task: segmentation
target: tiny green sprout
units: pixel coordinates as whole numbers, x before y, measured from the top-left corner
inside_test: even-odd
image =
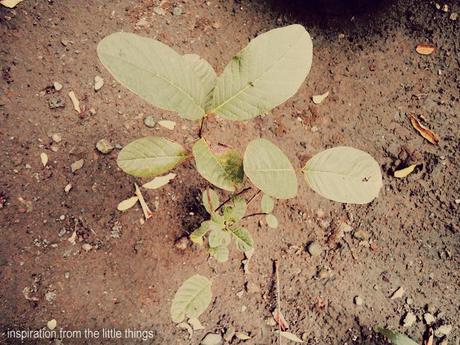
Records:
[[[225,204],[221,206],[217,193],[211,189],[206,189],[202,195],[202,201],[206,211],[210,214],[210,219],[203,222],[190,236],[190,240],[196,244],[203,245],[205,236],[207,235],[207,242],[209,247],[208,252],[212,256],[219,262],[224,262],[228,260],[229,255],[229,251],[228,247],[234,238],[236,246],[239,250],[244,252],[250,250],[253,246],[253,240],[248,230],[241,226],[239,223],[246,214],[247,204],[244,198],[240,196],[234,196]]]

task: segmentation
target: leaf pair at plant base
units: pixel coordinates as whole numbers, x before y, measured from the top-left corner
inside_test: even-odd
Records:
[[[320,152],[308,161],[303,169],[305,180],[312,189],[319,194],[328,199],[344,203],[349,203],[364,204],[370,202],[377,197],[382,186],[382,177],[379,164],[366,152],[350,147],[337,147]]]
[[[119,82],[150,103],[161,108],[178,112],[184,119],[197,120],[208,114],[216,114],[231,120],[247,120],[265,112],[282,103],[295,94],[310,70],[312,59],[312,43],[309,35],[302,25],[291,25],[286,27],[275,29],[258,36],[244,49],[233,58],[218,78],[209,63],[194,54],[181,55],[166,45],[158,41],[133,34],[120,32],[109,35],[98,44],[97,51],[100,60]]]
[[[207,189],[202,193],[203,203],[205,208],[211,216],[211,220],[204,221],[190,236],[190,240],[195,243],[202,245],[204,236],[208,233],[209,254],[214,257],[220,262],[228,261],[229,252],[228,247],[233,236],[235,240],[237,248],[243,251],[247,251],[253,247],[253,241],[249,232],[244,228],[237,224],[245,215],[247,206],[246,202],[243,198],[236,196],[228,203],[222,207],[222,211],[217,209],[219,206],[219,198],[216,192],[211,189]]]
[[[211,283],[208,278],[200,275],[194,275],[186,280],[177,291],[173,299],[171,307],[171,317],[174,322],[179,323],[183,321],[186,317],[191,318],[198,318],[206,309],[210,304],[212,296],[211,287]]]
[[[151,136],[138,139],[125,146],[118,155],[117,164],[125,173],[138,177],[153,177],[165,173],[187,158],[187,154],[183,147],[176,143],[162,137]]]
[[[236,187],[242,183],[244,176],[242,159],[238,151],[233,149],[225,149],[221,152],[217,154],[213,153],[203,137],[195,143],[192,150],[196,165],[197,171],[207,180],[218,187],[228,191],[235,191]]]

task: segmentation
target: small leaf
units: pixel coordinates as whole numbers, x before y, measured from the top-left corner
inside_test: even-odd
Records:
[[[309,186],[316,192],[325,198],[339,202],[346,203],[364,204],[370,202],[377,197],[382,186],[382,177],[379,164],[366,152],[350,147],[336,147],[321,152],[312,157],[306,164],[303,170],[305,179]]]
[[[131,208],[137,203],[139,199],[137,196],[134,196],[125,200],[124,200],[118,204],[117,209],[120,211],[125,211]]]
[[[178,112],[184,118],[194,120],[202,118],[205,114],[205,108],[209,100],[209,94],[215,83],[215,73],[209,65],[200,58],[187,55],[182,56],[168,46],[158,41],[129,33],[118,32],[105,37],[98,45],[97,50],[98,56],[103,64],[117,80],[130,90],[157,107]]]
[[[269,196],[265,194],[264,194],[261,200],[261,211],[264,213],[270,213],[273,211],[275,204],[274,200]]]
[[[45,153],[41,153],[40,156],[41,161],[43,166],[46,167],[46,166],[48,162],[48,155]]]
[[[209,248],[209,252],[218,262],[222,263],[228,261],[229,255],[229,249],[225,246],[222,246],[214,248]]]
[[[303,341],[298,337],[294,334],[290,332],[284,331],[282,331],[277,333],[281,334],[279,335],[281,336],[296,343],[303,343]]]
[[[431,45],[427,44],[418,44],[416,47],[416,52],[421,55],[430,55],[435,51],[435,47]]]
[[[188,320],[188,324],[190,324],[192,326],[193,330],[201,330],[205,328],[201,323],[198,318],[191,318]]]
[[[117,164],[124,172],[130,175],[140,177],[150,177],[159,175],[167,172],[178,164],[186,159],[186,152],[181,145],[161,137],[153,136],[149,136],[134,141],[125,146],[118,155]]]
[[[265,112],[284,102],[297,92],[309,72],[312,60],[312,43],[309,35],[302,25],[292,25],[275,29],[260,35],[251,41],[247,47],[234,56],[217,80],[213,93],[212,105],[207,113],[214,113],[226,119],[233,120],[247,120]]]
[[[210,303],[212,298],[211,289],[211,283],[209,279],[203,276],[197,274],[187,279],[179,288],[173,299],[171,307],[171,317],[174,322],[179,323],[183,321],[185,317],[194,318],[198,318],[206,309]]]
[[[257,139],[250,142],[246,149],[244,156],[244,171],[253,184],[263,191],[266,194],[275,198],[286,199],[295,197],[297,193],[297,178],[293,167],[286,155],[275,145],[269,141],[264,139]]]
[[[439,143],[439,137],[433,132],[425,126],[420,123],[420,122],[414,115],[410,114],[409,116],[412,126],[427,140],[431,143],[435,145]]]
[[[248,251],[253,248],[253,240],[251,234],[245,228],[241,227],[236,227],[238,228],[232,229],[232,233],[236,239],[236,243],[237,247],[240,251],[244,252]]]
[[[319,104],[323,102],[328,96],[329,95],[329,91],[325,92],[324,94],[318,95],[313,96],[312,99],[315,104]]]
[[[398,170],[394,172],[394,177],[399,178],[403,178],[407,176],[412,173],[417,165],[416,163],[405,168]]]
[[[176,122],[168,120],[162,120],[158,121],[158,123],[160,126],[170,130],[174,130],[175,126],[176,126]]]
[[[208,220],[201,223],[200,227],[193,231],[191,235],[190,236],[190,240],[193,242],[201,245],[203,242],[203,236],[208,232],[212,230],[221,230],[222,228],[220,225],[210,220]]]
[[[230,221],[237,222],[241,220],[244,216],[246,212],[247,205],[245,199],[239,196],[237,196],[232,199],[231,204],[224,206],[223,211],[223,213],[225,220]]]
[[[218,194],[212,189],[207,188],[202,194],[202,198],[203,204],[206,210],[209,214],[213,214],[218,207],[219,207],[219,203],[220,203]]]
[[[236,332],[235,335],[238,339],[243,340],[247,340],[251,339],[251,337],[245,333],[243,332]]]
[[[156,177],[151,181],[147,183],[142,185],[143,188],[148,189],[157,189],[167,184],[173,179],[177,176],[175,175],[177,174],[171,173],[168,174],[163,176]]]
[[[244,177],[241,157],[238,151],[230,149],[225,151],[219,155],[215,155],[211,150],[205,140],[202,138],[195,143],[192,150],[196,165],[197,170],[201,176],[216,186],[228,191],[234,191],[236,186],[242,183],[243,177]]]
[[[375,327],[375,331],[385,336],[392,344],[397,345],[419,345],[414,341],[405,335],[401,333],[380,327]]]
[[[230,241],[230,234],[226,231],[224,231],[220,229],[213,229],[209,234],[208,239],[209,245],[211,248],[215,248],[228,245]]]
[[[266,219],[267,225],[271,228],[275,229],[277,228],[279,223],[277,217],[272,214],[268,214],[267,216],[266,214]]]

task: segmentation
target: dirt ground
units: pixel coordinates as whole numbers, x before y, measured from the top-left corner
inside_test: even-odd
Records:
[[[6,337],[7,330],[42,329],[53,318],[65,330],[135,329],[152,331],[153,339],[72,339],[26,340],[25,344],[198,344],[207,332],[222,333],[232,327],[251,336],[250,340],[233,339],[232,344],[278,344],[270,316],[276,304],[273,261],[279,261],[282,309],[292,331],[309,344],[377,344],[371,327],[379,325],[402,331],[421,344],[427,327],[422,318],[427,311],[436,318],[432,328],[452,324],[447,344],[460,343],[459,151],[460,75],[460,19],[452,20],[452,12],[460,12],[460,3],[423,1],[375,2],[224,0],[103,1],[25,0],[13,10],[0,7],[0,157],[0,278],[0,343],[20,344]],[[160,40],[182,53],[197,53],[209,61],[218,72],[252,38],[264,31],[293,23],[303,24],[313,37],[314,55],[311,73],[295,96],[266,115],[242,124],[211,118],[204,128],[205,139],[236,147],[242,152],[250,140],[262,136],[282,147],[298,170],[300,190],[297,198],[278,202],[275,212],[281,226],[274,231],[255,216],[244,221],[256,241],[248,275],[242,268],[243,255],[233,248],[230,260],[225,265],[208,258],[205,249],[176,247],[176,241],[193,230],[206,215],[197,197],[208,185],[189,161],[174,170],[179,176],[163,189],[144,193],[155,217],[141,226],[142,211],[137,207],[122,214],[116,210],[117,203],[133,194],[133,178],[124,174],[115,164],[119,148],[138,137],[154,134],[171,138],[189,148],[197,136],[199,125],[151,106],[113,80],[96,57],[96,44],[105,36],[121,29]],[[369,152],[381,165],[385,184],[379,197],[367,205],[344,205],[325,200],[307,187],[299,171],[309,157],[323,149],[346,144]],[[213,302],[200,318],[205,328],[191,337],[171,321],[169,310],[175,291],[185,279],[197,272],[212,279]],[[408,113],[419,115],[440,138],[439,146],[430,144],[411,127]],[[146,127],[142,120],[146,116],[177,121],[176,130]],[[416,171],[403,180],[392,177],[395,168],[417,163]],[[108,155],[101,155],[94,144],[105,137],[118,147]],[[438,49],[429,57],[415,53],[418,43],[433,43]],[[305,248],[313,240],[322,246],[322,255],[313,258]],[[67,92],[74,90],[84,111],[79,115],[73,108]],[[345,220],[355,229],[341,238],[335,229]],[[320,105],[313,105],[311,97],[329,90],[331,95]],[[413,325],[405,329],[401,323],[409,311],[417,317]],[[102,76],[106,83],[98,93],[93,90],[94,76]],[[399,286],[406,290],[402,298],[389,299]],[[73,173],[70,165],[83,158],[84,166]],[[50,102],[65,102],[65,107],[50,109]],[[63,85],[61,92],[48,87],[57,81]],[[41,152],[50,158],[45,168],[40,161]],[[257,212],[259,201],[254,199],[249,212]],[[57,132],[63,138],[59,143],[52,139]],[[63,190],[70,182],[72,190]]]

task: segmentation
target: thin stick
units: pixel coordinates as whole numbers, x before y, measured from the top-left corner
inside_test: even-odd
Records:
[[[258,190],[252,197],[248,199],[247,203],[249,206],[250,201],[251,203],[252,201],[261,191],[262,190]]]
[[[279,270],[278,262],[279,261],[275,260],[275,267],[276,281],[277,299],[277,303],[278,317],[280,318],[282,314],[281,315],[280,303],[281,305],[280,290]],[[278,320],[279,336],[279,344],[282,345],[281,326],[280,322]]]
[[[261,212],[257,212],[259,213],[255,213],[244,216],[242,219],[250,218],[251,217],[261,215],[267,215],[267,213]]]
[[[219,211],[223,206],[231,200],[232,200],[232,198],[240,195],[253,188],[249,187],[246,187],[248,188],[245,188],[239,192],[231,196],[219,205],[214,211],[215,212]]]
[[[204,116],[201,120],[201,122],[199,132],[198,134],[199,138],[202,138],[202,133],[205,120],[206,116]]]

